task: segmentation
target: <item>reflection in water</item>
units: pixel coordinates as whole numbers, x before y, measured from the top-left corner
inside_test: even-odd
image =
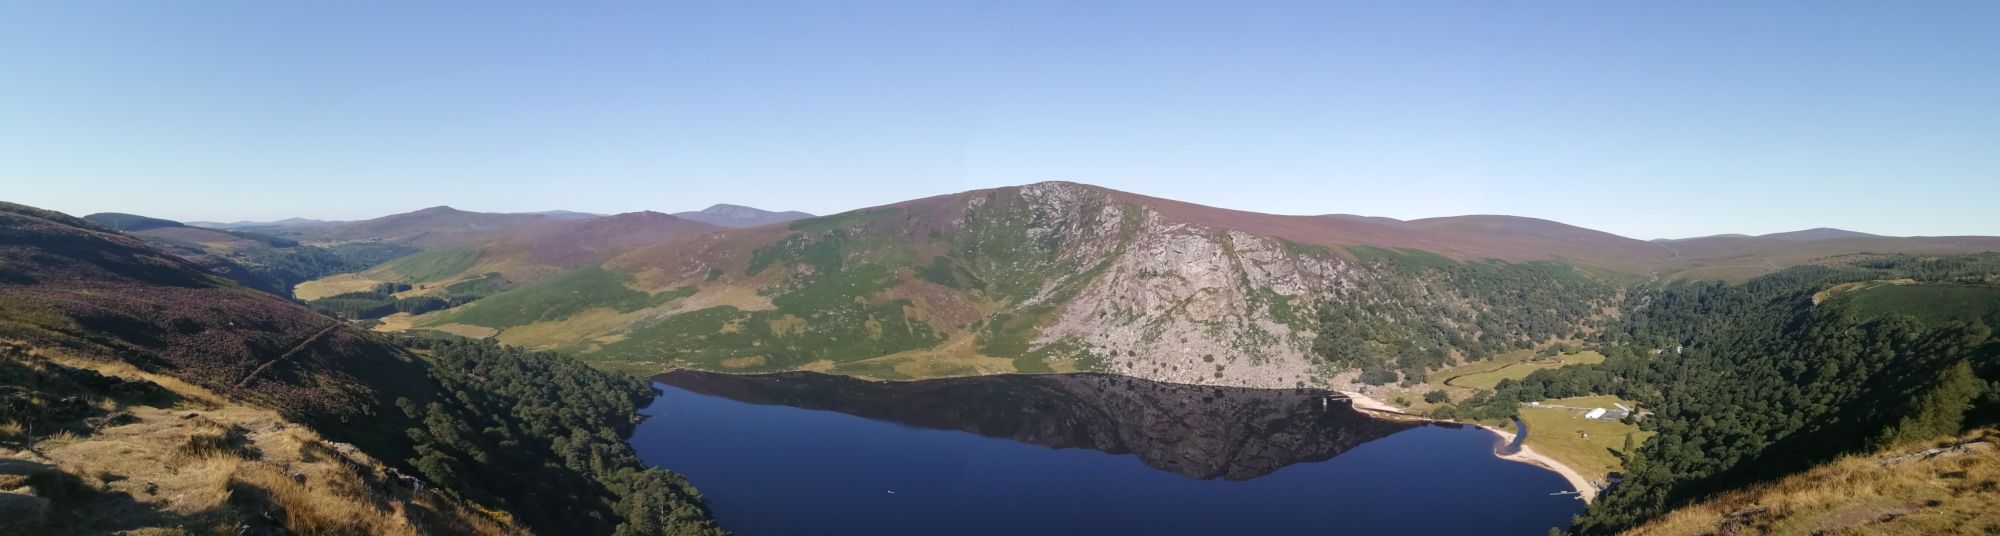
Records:
[[[1319,390],[1270,390],[1172,384],[1101,374],[1009,375],[902,382],[876,382],[810,373],[739,375],[678,371],[655,376],[654,381],[699,393],[744,402],[833,411],[865,418],[927,428],[954,430],[1056,448],[1086,448],[1114,454],[1132,454],[1151,467],[1199,479],[1249,480],[1289,465],[1327,460],[1361,444],[1419,424],[1374,418],[1353,409],[1336,393]]]

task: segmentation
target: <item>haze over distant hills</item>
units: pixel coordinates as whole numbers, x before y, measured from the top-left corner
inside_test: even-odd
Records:
[[[354,322],[322,326],[334,351],[396,352],[353,328],[456,340],[461,337],[574,356],[600,369],[644,373],[681,368],[728,372],[814,371],[873,379],[912,379],[1019,372],[1102,372],[1179,384],[1278,388],[1325,387],[1397,398],[1421,396],[1441,418],[1502,418],[1519,402],[1611,393],[1682,421],[1703,416],[1699,402],[1771,395],[1792,382],[1822,394],[1865,393],[1770,420],[1772,433],[1738,445],[1743,453],[1779,456],[1772,438],[1795,432],[1837,451],[1873,440],[1847,432],[1779,427],[1814,422],[1828,413],[1872,415],[1867,427],[1880,428],[1924,411],[1880,404],[1938,384],[1933,378],[1962,356],[1992,355],[1974,324],[2000,322],[1993,254],[2000,237],[1890,237],[1835,229],[1645,241],[1533,217],[1474,215],[1407,220],[1351,215],[1288,216],[1230,210],[1063,181],[940,195],[817,217],[758,223],[797,215],[722,205],[684,217],[649,211],[603,216],[574,213],[495,214],[436,207],[361,221],[212,230],[134,214],[93,214],[87,223],[18,206],[0,228],[0,241],[24,242],[0,257],[23,267],[0,278],[37,301],[8,315],[50,321],[55,333],[87,323],[131,340],[82,338],[159,353],[168,362],[239,370],[272,352],[187,353],[187,334],[212,330],[224,317],[204,317],[158,329],[134,312],[223,299],[231,312],[282,321],[249,345],[299,339],[311,326],[301,307],[189,271],[193,266]],[[1581,344],[1603,347],[1604,366],[1568,365],[1502,381],[1473,395],[1445,381],[1452,370]],[[1641,470],[1615,508],[1593,509],[1589,527],[1617,527],[1662,511],[1652,498],[1693,472]],[[1842,376],[1777,380],[1765,363],[1724,353],[1790,352],[1785,371],[1841,370]],[[1909,373],[1870,377],[1873,358],[1851,350],[1913,344],[1890,352]],[[1702,454],[1647,446],[1648,459],[1682,468],[1714,467]],[[1661,431],[1706,441],[1751,437],[1726,427]],[[1682,360],[1712,374],[1683,389],[1671,380]],[[104,299],[105,281],[143,289],[134,302]],[[272,384],[244,396],[293,396],[298,386]],[[1835,334],[1858,331],[1881,343],[1855,344]],[[1721,343],[1758,340],[1755,350]],[[1794,461],[1826,460],[1817,450]],[[385,380],[361,378],[360,391]],[[1681,345],[1687,354],[1652,352]]]
[[[689,211],[672,214],[678,217],[725,227],[738,228],[772,224],[813,217],[812,214],[795,211],[774,212],[751,207],[727,204],[716,204],[700,211]]]
[[[301,244],[298,240],[251,231],[255,229],[283,232],[285,228],[248,227],[221,229],[189,225],[174,221],[122,213],[99,213],[84,217],[88,221],[130,234],[247,287],[286,297],[292,297],[292,288],[300,283],[328,275],[356,271],[416,252],[416,248],[403,245],[372,242],[320,245]]]
[[[604,215],[590,213],[562,210],[549,210],[551,211],[530,212],[521,214],[530,214],[546,216],[557,219],[566,220],[584,220],[602,217]]]
[[[420,285],[402,296],[467,297],[537,281],[599,263],[613,255],[636,248],[725,229],[717,226],[650,211],[583,219],[539,221],[525,224],[510,232],[488,234],[474,242],[426,251],[358,273],[299,287],[300,297],[309,299],[368,289],[381,282],[406,282]]]
[[[203,221],[196,221],[184,222],[188,225],[207,228],[224,229],[274,228],[279,227],[307,227],[336,224],[341,222],[294,217],[266,222],[251,221],[245,220],[228,223]]]
[[[930,197],[816,218],[731,205],[672,215],[650,212],[597,216],[573,212],[506,214],[470,212],[442,206],[361,221],[278,228],[274,236],[204,229],[131,215],[97,216],[261,289],[280,285],[245,277],[246,252],[273,248],[245,237],[337,247],[400,247],[426,250],[363,271],[296,286],[297,296],[310,300],[380,288],[404,288],[378,299],[438,298],[449,308],[395,326],[441,330],[535,348],[562,349],[611,366],[641,369],[672,365],[743,371],[817,368],[880,377],[916,377],[1012,370],[1102,370],[1167,381],[1271,387],[1320,382],[1348,385],[1363,366],[1339,362],[1349,375],[1331,375],[1313,348],[1324,315],[1363,302],[1401,303],[1407,309],[1372,314],[1404,329],[1456,331],[1495,352],[1519,341],[1583,328],[1591,304],[1611,299],[1605,290],[1632,280],[1705,278],[1737,281],[1784,268],[1860,254],[1945,254],[2000,250],[2000,237],[1886,237],[1827,228],[1769,235],[1643,241],[1533,217],[1474,215],[1405,220],[1352,215],[1286,216],[1225,209],[1066,182],[1051,182]],[[1560,281],[1522,308],[1575,307],[1539,326],[1490,326],[1496,290]],[[1410,271],[1412,266],[1465,267],[1465,274]],[[1188,361],[1227,355],[1239,357],[1191,367]],[[1425,366],[1407,362],[1395,366],[1417,375]]]
[[[384,241],[425,247],[427,252],[300,290],[308,298],[367,289],[385,283],[415,286],[396,297],[433,296],[472,303],[406,320],[408,325],[575,353],[606,366],[644,370],[671,365],[740,371],[810,368],[877,377],[913,377],[1018,370],[1103,370],[1168,381],[1256,386],[1354,382],[1355,364],[1334,376],[1311,348],[1321,315],[1364,302],[1400,303],[1408,309],[1374,314],[1408,330],[1436,321],[1497,351],[1525,339],[1579,327],[1615,283],[1656,278],[1740,279],[1820,259],[1860,253],[1953,253],[2000,249],[2000,238],[1939,239],[1880,237],[1818,230],[1767,237],[1643,241],[1541,219],[1482,215],[1403,220],[1349,215],[1283,216],[1224,209],[1071,183],[1052,182],[931,197],[821,217],[730,229],[786,214],[723,205],[693,214],[637,213],[568,222],[545,216],[468,213],[442,207],[301,233],[301,239]],[[1543,285],[1547,303],[1526,308],[1575,307],[1539,327],[1490,325],[1497,293],[1518,285]],[[1411,271],[1412,266],[1462,267],[1464,274]]]

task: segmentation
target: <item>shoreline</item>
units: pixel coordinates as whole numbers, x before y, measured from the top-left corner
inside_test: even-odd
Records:
[[[1523,444],[1517,452],[1510,454],[1495,452],[1495,456],[1507,460],[1535,465],[1554,472],[1562,476],[1579,495],[1586,504],[1592,503],[1600,490],[1575,470],[1547,456],[1535,452],[1530,446]],[[1350,398],[1352,407],[1365,411],[1391,414],[1402,417],[1417,417],[1377,400],[1355,391],[1338,391]],[[1490,432],[1499,437],[1504,444],[1511,443],[1514,439],[1514,434],[1486,425],[1474,423],[1455,423],[1475,426]],[[1428,419],[1424,420],[1435,422],[1445,422]]]

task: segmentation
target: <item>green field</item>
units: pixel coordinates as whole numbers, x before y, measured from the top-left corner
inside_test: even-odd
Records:
[[[1493,390],[1499,382],[1505,379],[1519,380],[1538,370],[1551,369],[1573,364],[1590,364],[1603,363],[1604,355],[1594,351],[1581,351],[1576,353],[1551,357],[1535,357],[1529,360],[1521,360],[1517,353],[1508,355],[1514,359],[1477,363],[1448,370],[1452,375],[1444,383],[1449,386]],[[1486,365],[1477,367],[1471,365]]]
[[[1394,250],[1364,245],[1346,246],[1347,251],[1363,263],[1383,262],[1406,269],[1438,268],[1455,266],[1459,263],[1448,258],[1428,251],[1412,248],[1399,248]]]
[[[1633,403],[1608,396],[1589,396],[1544,401],[1543,407],[1522,406],[1519,417],[1529,426],[1530,434],[1525,444],[1540,454],[1549,456],[1591,479],[1599,479],[1609,472],[1620,470],[1622,462],[1614,451],[1623,451],[1627,435],[1631,435],[1634,446],[1641,444],[1656,432],[1641,431],[1638,426],[1611,420],[1586,419],[1581,416],[1589,408],[1615,409],[1614,402],[1634,407]],[[1548,406],[1565,406],[1576,409],[1553,408]]]
[[[413,283],[425,283],[444,279],[458,274],[472,267],[479,259],[481,252],[474,248],[455,248],[449,249],[426,251],[408,256],[385,265],[387,269],[406,278]]]
[[[625,313],[659,305],[694,293],[694,287],[686,287],[658,294],[651,294],[626,287],[631,277],[627,274],[609,272],[597,267],[587,267],[529,286],[484,298],[439,315],[425,325],[458,323],[497,328],[505,328],[526,325],[541,321],[558,321],[591,308],[606,307]]]
[[[679,314],[629,329],[621,339],[606,344],[591,358],[603,360],[672,357],[695,367],[746,372],[786,370],[823,360],[838,362],[858,361],[901,351],[934,346],[944,338],[921,319],[912,317],[912,303],[907,299],[865,300],[857,297],[872,295],[900,284],[896,274],[883,265],[862,264],[820,271],[804,285],[769,298],[775,309],[746,311],[729,306],[720,306]]]
[[[1833,301],[1846,304],[1865,317],[1878,317],[1896,313],[1908,314],[1926,323],[1934,324],[1956,321],[2000,323],[2000,288],[1966,285],[1917,284],[1913,285],[1880,285],[1853,291]]]

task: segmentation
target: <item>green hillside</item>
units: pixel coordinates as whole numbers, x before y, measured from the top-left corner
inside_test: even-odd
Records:
[[[261,410],[306,427],[326,441],[287,448],[353,449],[404,474],[416,475],[452,500],[474,505],[488,517],[544,533],[593,534],[719,533],[696,493],[678,476],[642,464],[623,438],[639,420],[636,410],[655,394],[643,379],[600,372],[562,354],[528,352],[482,342],[380,337],[277,297],[242,288],[142,241],[56,213],[0,203],[0,337],[27,354],[1,350],[0,381],[56,366],[54,356],[88,364],[87,370],[141,371],[152,380]],[[132,448],[33,426],[56,409],[84,406],[80,399],[39,392],[41,379],[8,383],[9,409],[0,412],[0,438],[35,448],[85,444],[98,449]],[[277,525],[263,533],[355,533],[321,528],[308,519],[253,511],[257,523]],[[194,445],[197,453],[238,451],[242,442],[223,431]],[[238,477],[229,467],[187,466],[204,482],[227,483]],[[15,401],[55,400],[54,409],[16,412]],[[230,488],[246,500],[264,493],[248,483]],[[83,520],[104,513],[84,502],[74,516]],[[350,489],[342,496],[367,495],[368,489]]]
[[[637,371],[679,366],[742,372],[829,368],[895,378],[1015,371],[1102,370],[1173,381],[1247,383],[1269,387],[1422,381],[1430,371],[1573,335],[1597,320],[1619,281],[1562,261],[1459,260],[1416,248],[1332,247],[1309,243],[1327,220],[1301,220],[1314,226],[1271,237],[1190,221],[1226,221],[1246,215],[1214,209],[1198,211],[1083,185],[1048,183],[939,197],[790,222],[704,241],[640,248],[416,320],[414,325],[572,353],[605,367]],[[412,282],[448,282],[511,253],[496,242],[483,247],[425,251],[369,273]],[[1506,221],[1509,234],[1556,224]]]
[[[2000,276],[2000,253],[1955,257],[1888,257],[1848,266],[1795,268],[1739,284],[1687,283],[1638,287],[1627,292],[1624,319],[1596,339],[1609,348],[1605,362],[1537,371],[1520,380],[1501,380],[1494,391],[1436,411],[1441,416],[1496,418],[1512,414],[1526,402],[1585,395],[1616,395],[1653,412],[1640,426],[1656,433],[1625,460],[1626,479],[1590,508],[1575,529],[1584,534],[1612,534],[1713,494],[1790,474],[1839,458],[1948,435],[2000,421],[2000,340],[1994,337],[1996,297],[1989,289],[1958,284]],[[1815,305],[1815,297],[1828,289],[1854,283],[1908,279],[1915,284],[1871,286]]]
[[[1912,285],[1880,285],[1845,294],[1841,299],[1859,314],[1870,317],[1878,317],[1894,314],[1909,314],[1929,324],[1940,324],[1952,322],[1970,322],[2000,325],[2000,288],[1985,286],[1934,284]]]

